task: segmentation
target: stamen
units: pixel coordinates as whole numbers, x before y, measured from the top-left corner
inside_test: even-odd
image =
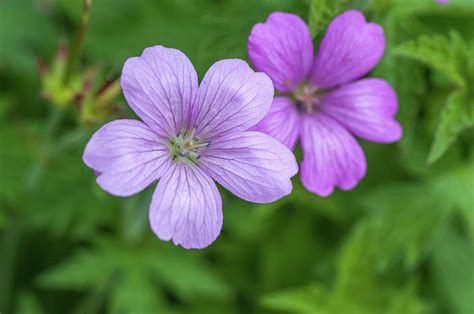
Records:
[[[201,151],[209,146],[211,142],[208,142],[195,135],[196,127],[195,127],[190,131],[182,131],[178,133],[176,137],[172,137],[168,142],[168,144],[172,158],[177,161],[195,161],[201,158]]]
[[[294,96],[296,100],[296,103],[298,110],[308,113],[311,113],[317,110],[320,103],[320,96],[325,92],[315,86],[305,83],[297,88],[295,92]]]

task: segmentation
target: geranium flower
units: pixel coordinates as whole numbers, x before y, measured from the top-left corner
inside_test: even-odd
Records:
[[[256,24],[251,31],[248,43],[248,53],[257,70],[268,74],[281,95],[274,98],[271,109],[268,114],[254,129],[271,135],[292,149],[299,139],[304,156],[301,165],[301,181],[308,190],[321,196],[329,196],[336,186],[345,191],[354,188],[366,174],[366,161],[364,153],[354,135],[369,141],[384,143],[390,143],[400,140],[403,130],[394,118],[398,105],[396,94],[385,80],[374,78],[359,79],[373,69],[382,57],[385,44],[383,28],[376,24],[367,22],[360,12],[350,10],[336,17],[330,24],[320,45],[318,54],[313,58],[313,45],[308,27],[297,15],[278,12],[271,14],[265,23]]]
[[[128,59],[123,68],[121,83],[124,95],[128,103],[141,120],[116,120],[105,125],[96,132],[87,145],[83,157],[84,162],[98,174],[97,181],[101,188],[114,195],[125,197],[139,192],[155,181],[159,181],[153,196],[149,212],[149,219],[152,230],[160,239],[173,242],[186,248],[204,248],[214,241],[220,232],[223,223],[221,198],[213,179],[237,196],[248,201],[259,203],[272,202],[290,193],[292,189],[290,178],[296,174],[297,166],[293,153],[285,146],[266,134],[247,130],[263,118],[271,106],[274,90],[271,81],[265,73],[255,73],[244,61],[235,59],[223,60],[214,64],[205,75],[199,88],[196,71],[187,57],[179,50],[156,46],[144,50],[141,56]]]

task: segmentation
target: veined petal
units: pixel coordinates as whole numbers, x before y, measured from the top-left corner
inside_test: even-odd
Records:
[[[205,152],[200,161],[200,166],[223,186],[237,196],[245,200],[258,203],[269,203],[289,194],[292,190],[291,177],[295,175],[298,169],[294,155],[288,148],[268,135],[258,132],[247,131],[239,134],[232,134],[216,139]]]
[[[385,46],[385,38],[383,29],[380,25],[373,23],[367,23],[362,13],[354,10],[350,10],[338,16],[331,22],[325,35],[321,43],[311,71],[311,82],[318,87],[329,88],[354,80],[368,73],[379,61],[383,54]]]
[[[336,186],[344,190],[349,190],[355,187],[360,180],[365,176],[366,170],[366,163],[365,156],[360,146],[352,135],[347,131],[336,121],[322,113],[307,114],[303,116],[301,142],[303,153],[303,160],[301,166],[301,179],[303,184],[308,190],[321,196],[327,196],[331,194]]]
[[[197,98],[194,105],[195,115],[194,124],[196,127],[196,134],[203,138],[210,139],[227,133],[247,130],[261,120],[269,110],[273,97],[274,89],[271,81],[265,73],[255,73],[244,60],[232,59],[218,61],[209,69],[200,85]]]
[[[140,121],[136,120],[117,120],[106,124],[99,129],[93,136],[87,144],[83,156],[84,161],[97,175],[97,182],[103,189],[111,194],[118,196],[130,196],[142,190],[160,177],[169,165],[168,149],[157,134],[152,131],[147,125]]]
[[[273,81],[275,88],[281,92],[291,91],[300,83],[305,79],[311,67],[314,51],[311,36],[308,28],[304,21],[297,15],[288,13],[276,12],[270,15],[265,23],[258,23],[252,28],[247,45],[249,57],[257,70],[267,73]]]
[[[212,179],[200,169],[193,165],[180,163],[176,165],[164,176],[160,180],[154,193],[149,214],[150,225],[157,237],[166,241],[173,240],[174,244],[179,245],[187,249],[208,247],[217,237],[221,230],[223,221],[222,210],[222,201],[216,186]]]
[[[274,98],[270,109],[266,116],[254,127],[251,129],[257,131],[262,132],[271,136],[288,147],[289,149],[293,149],[297,141],[300,134],[300,124],[301,122],[299,114],[293,102],[289,97],[279,96]]]
[[[161,46],[154,46],[144,50],[141,56],[129,58],[125,63],[122,73],[121,82],[124,95],[129,105],[144,122],[157,133],[164,137],[178,133],[184,128],[189,126],[192,105],[198,88],[197,74],[191,62],[181,51]]]
[[[402,129],[400,125],[394,118],[398,108],[398,103],[396,95],[393,89],[385,80],[374,78],[367,78],[343,86],[325,95],[322,99],[322,104],[321,109],[326,113],[346,127],[349,131],[362,138],[373,142],[388,143],[398,141],[402,135]]]

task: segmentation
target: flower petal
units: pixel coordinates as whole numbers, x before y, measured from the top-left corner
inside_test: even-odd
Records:
[[[152,229],[160,240],[168,241],[172,239],[174,243],[188,249],[195,248],[204,248],[211,244],[217,237],[221,230],[223,221],[222,210],[222,201],[216,186],[212,179],[201,170],[193,165],[181,163],[172,168],[159,182],[150,207],[149,220]]]
[[[311,71],[311,82],[319,87],[328,88],[354,80],[368,73],[379,61],[383,55],[385,44],[385,38],[383,29],[380,25],[372,23],[367,23],[362,13],[354,10],[350,10],[338,16],[331,22],[325,35],[321,43]]]
[[[291,177],[295,175],[298,169],[294,155],[288,148],[268,135],[258,132],[247,131],[239,134],[231,134],[219,138],[212,142],[210,147],[202,154],[200,166],[224,187],[239,197],[248,201],[259,203],[269,203],[289,194],[292,190]]]
[[[400,124],[393,118],[398,108],[398,103],[396,95],[393,89],[385,80],[374,78],[367,78],[343,86],[325,95],[322,99],[322,110],[346,127],[349,131],[362,138],[370,141],[384,143],[389,143],[397,141],[401,138],[402,130]]]
[[[279,96],[274,98],[271,108],[267,114],[252,130],[262,132],[271,136],[288,147],[291,151],[294,147],[300,134],[300,117],[295,105],[291,99],[283,96]]]
[[[97,175],[97,182],[103,189],[111,194],[118,196],[130,196],[142,190],[160,177],[168,166],[168,150],[166,146],[158,136],[147,125],[140,121],[136,120],[117,120],[106,124],[99,129],[93,136],[87,144],[83,156],[84,161]]]
[[[261,120],[269,110],[273,97],[274,89],[271,81],[265,73],[255,73],[244,60],[232,59],[218,61],[209,69],[200,85],[195,105],[194,104],[195,116],[194,123],[197,129],[196,134],[203,138],[210,139],[227,133],[247,130]]]
[[[321,196],[327,196],[331,194],[336,186],[344,190],[349,190],[355,187],[360,180],[365,176],[366,170],[366,162],[364,154],[360,146],[352,135],[350,134],[336,121],[322,113],[303,115],[301,142],[304,157],[301,166],[301,179],[303,184],[308,190]]]
[[[189,126],[191,109],[198,87],[197,74],[190,60],[179,50],[157,46],[144,49],[142,56],[130,58],[126,61],[122,72],[121,83],[124,95],[129,105],[142,120],[151,128],[160,135],[164,137],[174,134]]]
[[[250,59],[257,70],[267,73],[273,81],[274,85],[276,89],[283,92],[292,90],[306,78],[312,64],[314,51],[311,36],[308,28],[304,21],[297,15],[288,13],[276,12],[270,15],[265,23],[258,23],[252,29],[249,38],[247,48]]]

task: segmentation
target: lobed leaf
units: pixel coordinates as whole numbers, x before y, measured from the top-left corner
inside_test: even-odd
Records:
[[[473,127],[474,123],[474,102],[465,92],[459,91],[450,95],[444,108],[440,114],[439,122],[437,126],[434,140],[428,158],[428,163],[431,164],[433,163],[443,156],[443,155],[454,142],[461,133]]]

